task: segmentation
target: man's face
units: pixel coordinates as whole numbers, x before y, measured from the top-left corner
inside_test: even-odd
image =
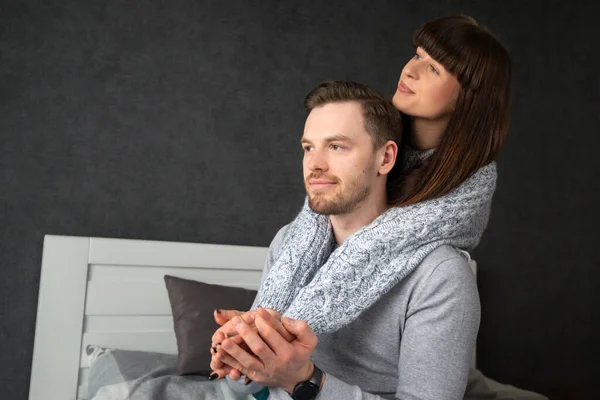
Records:
[[[311,209],[319,214],[332,215],[347,214],[355,210],[371,193],[373,183],[377,175],[372,138],[365,129],[361,107],[358,102],[346,102],[342,103],[332,103],[313,109],[306,120],[302,144],[304,150],[303,167],[304,181]]]

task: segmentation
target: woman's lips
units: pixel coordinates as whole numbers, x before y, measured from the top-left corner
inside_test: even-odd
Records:
[[[400,82],[398,85],[398,91],[409,94],[415,94],[404,82],[400,81]]]

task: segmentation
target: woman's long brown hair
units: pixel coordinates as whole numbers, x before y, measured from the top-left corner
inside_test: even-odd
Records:
[[[442,196],[458,186],[474,172],[496,158],[508,132],[511,72],[511,62],[509,54],[503,46],[490,32],[469,16],[454,16],[441,18],[427,22],[415,32],[413,40],[415,47],[419,46],[457,78],[461,86],[456,105],[440,143],[435,152],[422,164],[396,177],[388,177],[388,203],[392,206],[403,206]],[[409,143],[411,128],[411,117],[404,115],[403,143]]]

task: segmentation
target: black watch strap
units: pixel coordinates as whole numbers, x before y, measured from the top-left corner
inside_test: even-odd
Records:
[[[293,400],[314,400],[318,395],[320,390],[323,377],[323,372],[317,366],[313,364],[314,367],[312,375],[309,380],[300,382],[296,384],[294,388],[291,396]]]

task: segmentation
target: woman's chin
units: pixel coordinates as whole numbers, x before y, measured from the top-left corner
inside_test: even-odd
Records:
[[[404,113],[407,107],[406,95],[405,94],[398,91],[394,94],[394,95],[392,99],[392,103],[395,108]]]

